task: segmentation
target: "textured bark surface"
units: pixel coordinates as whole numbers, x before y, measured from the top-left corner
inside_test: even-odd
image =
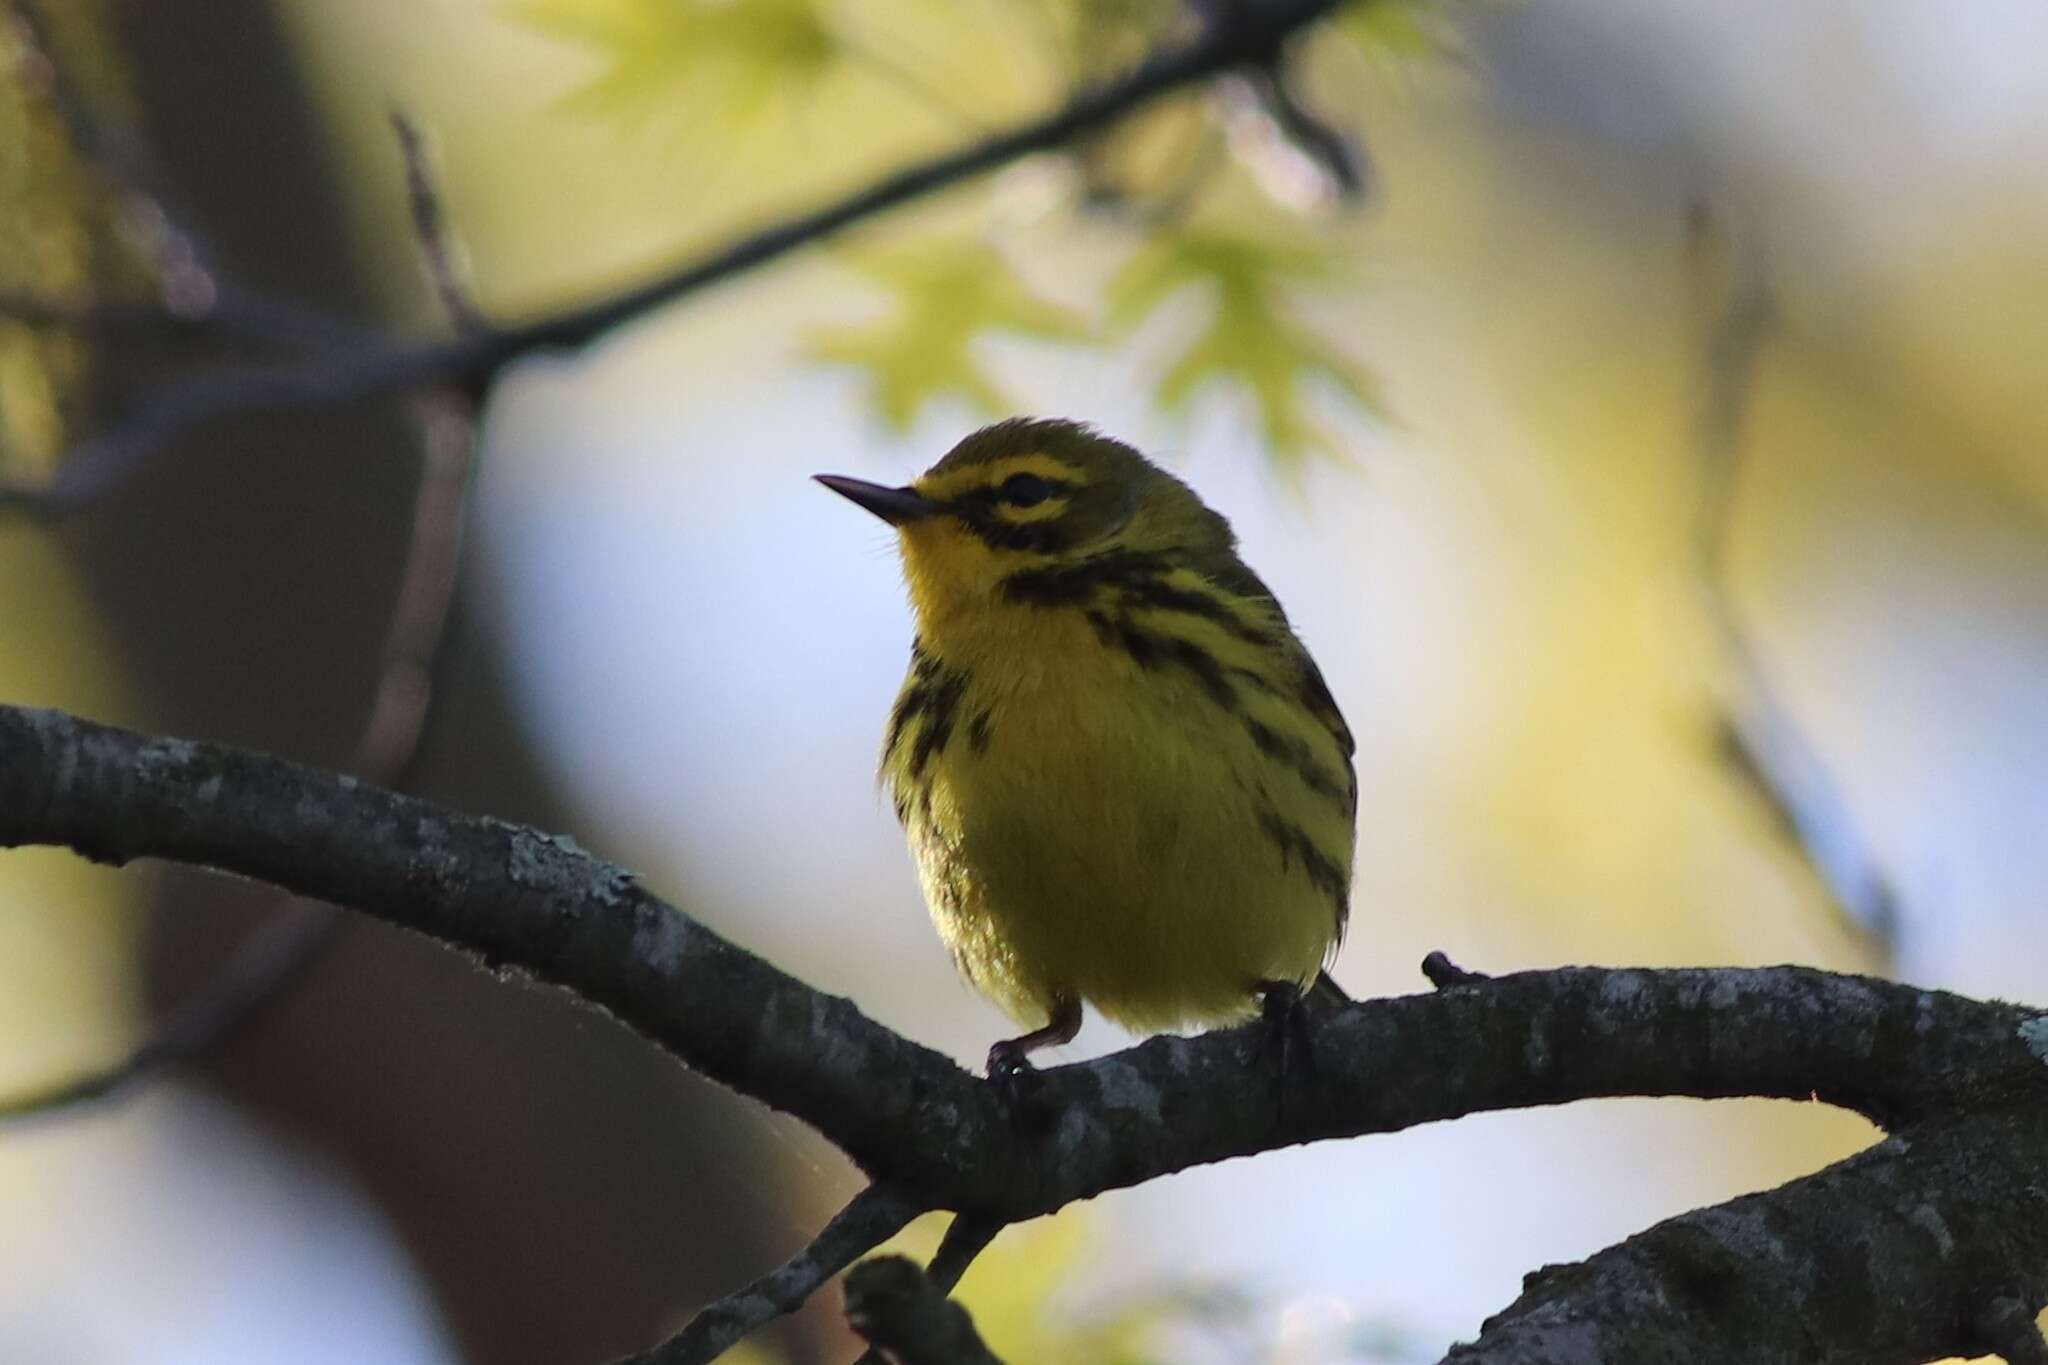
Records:
[[[963,1209],[992,1227],[1199,1164],[1313,1140],[1395,1130],[1466,1114],[1613,1096],[1812,1098],[1865,1114],[1891,1134],[1866,1152],[1780,1188],[1672,1219],[1582,1263],[1532,1274],[1521,1297],[1450,1358],[1463,1362],[1912,1362],[1983,1349],[1993,1304],[2048,1301],[2048,1016],[2020,1007],[1801,968],[1666,970],[1566,969],[1461,981],[1429,994],[1359,1003],[1315,1020],[1316,1069],[1288,1077],[1284,1106],[1253,1029],[1157,1039],[1098,1061],[1051,1069],[1026,1105],[1005,1104],[983,1081],[715,935],[572,842],[249,751],[134,734],[51,712],[0,707],[0,844],[59,844],[112,864],[147,856],[209,866],[343,904],[567,989],[614,1014],[702,1073],[804,1120],[840,1146],[901,1206]]]

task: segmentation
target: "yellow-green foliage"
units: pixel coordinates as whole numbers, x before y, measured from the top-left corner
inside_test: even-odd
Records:
[[[0,291],[10,295],[79,295],[87,282],[93,250],[86,184],[41,83],[25,78],[33,67],[23,31],[13,25],[0,24],[0,145]],[[63,444],[65,398],[81,379],[81,355],[73,344],[27,322],[0,319],[0,475],[29,479],[45,472]]]
[[[1308,410],[1309,381],[1320,381],[1376,413],[1377,385],[1361,366],[1302,321],[1293,291],[1303,284],[1338,285],[1332,265],[1352,245],[1317,245],[1307,216],[1266,213],[1254,229],[1235,206],[1259,187],[1218,152],[1264,155],[1225,131],[1243,108],[1189,93],[1082,139],[1062,154],[1078,172],[1066,178],[1071,213],[1112,203],[1116,212],[1098,215],[1129,240],[1130,260],[1108,289],[1103,319],[1088,320],[1049,303],[1017,279],[1001,252],[976,237],[892,226],[888,251],[862,251],[850,260],[890,294],[889,312],[872,322],[814,332],[811,356],[862,372],[880,418],[900,430],[934,398],[961,397],[984,413],[1005,411],[1012,401],[975,349],[986,333],[1009,333],[1084,345],[1117,341],[1183,291],[1199,292],[1210,311],[1202,329],[1158,379],[1157,399],[1172,410],[1214,387],[1246,393],[1275,455],[1335,450],[1334,437]],[[887,32],[876,29],[877,12],[826,0],[519,0],[506,12],[544,36],[585,46],[598,56],[598,70],[568,100],[571,108],[642,120],[658,110],[685,112],[691,149],[714,154],[747,132],[799,111],[816,127],[832,126],[827,78],[844,69],[866,71],[914,88],[926,110],[949,117],[957,141],[1015,115],[983,72],[957,65],[914,74],[913,0],[892,8]],[[1049,73],[1036,103],[1054,101],[1077,82],[1109,79],[1187,28],[1189,10],[1174,0],[1034,0],[975,15],[956,10],[944,22],[1010,26],[1038,49],[1017,51],[1010,66]],[[1405,55],[1433,46],[1428,12],[1436,0],[1357,0],[1329,28],[1337,45]],[[832,158],[821,158],[816,197],[836,187],[828,168],[860,153],[835,145]]]
[[[873,322],[815,331],[809,349],[815,358],[858,368],[868,381],[877,413],[895,429],[908,428],[926,402],[943,395],[963,396],[983,412],[995,414],[1009,409],[1010,401],[974,353],[975,342],[985,333],[1003,332],[1052,340],[1079,341],[1091,335],[1086,320],[1033,294],[1014,275],[999,251],[981,241],[919,241],[912,246],[848,254],[847,260],[891,296],[891,311]]]
[[[101,119],[130,120],[125,76],[105,38],[101,4],[69,0],[36,7],[36,26],[0,23],[0,299],[68,304],[133,292],[146,285],[145,253],[123,233],[118,199],[75,147],[58,99],[55,69],[61,63],[65,91]],[[81,403],[88,378],[88,353],[78,337],[45,321],[0,315],[0,476],[33,480],[46,474],[67,442],[70,418]],[[53,51],[39,52],[30,39],[39,33]]]
[[[49,66],[27,44],[29,32],[0,7],[0,293],[23,317],[0,316],[0,478],[32,481],[45,475],[75,434],[90,375],[90,346],[66,329],[27,318],[29,301],[71,304],[136,286],[140,261],[115,230],[113,199],[74,148],[52,97]],[[13,851],[0,871],[0,1094],[21,1094],[105,1060],[127,1044],[137,995],[131,971],[136,922],[128,912],[133,886],[56,849]],[[109,645],[93,627],[96,617],[62,545],[12,526],[0,539],[0,692],[9,702],[73,705],[95,714],[119,716],[124,707]],[[68,79],[79,83],[96,108],[117,109],[123,80],[104,42],[102,5],[84,0],[39,5],[36,11]],[[20,1153],[0,1174],[0,1200],[42,1177],[39,1159]]]
[[[1338,272],[1340,255],[1320,248],[1250,234],[1192,230],[1157,234],[1136,252],[1109,289],[1112,318],[1129,329],[1183,290],[1199,290],[1209,311],[1204,327],[1160,379],[1157,398],[1167,410],[1183,408],[1211,382],[1236,382],[1253,397],[1270,451],[1284,456],[1312,448],[1335,449],[1329,433],[1303,410],[1302,381],[1319,378],[1332,384],[1368,411],[1379,412],[1377,387],[1369,374],[1299,319],[1289,291],[1315,282],[1329,283]]]
[[[779,100],[800,98],[845,55],[834,29],[826,0],[521,0],[508,13],[539,32],[587,47],[600,59],[599,71],[573,94],[569,105],[614,113],[644,113],[651,105],[687,97],[695,113],[723,129],[757,119]]]

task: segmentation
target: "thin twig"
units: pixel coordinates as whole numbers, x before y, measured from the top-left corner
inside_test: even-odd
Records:
[[[860,1359],[882,1365],[891,1360],[897,1365],[1003,1365],[979,1336],[966,1309],[947,1298],[947,1289],[907,1257],[887,1256],[866,1261],[849,1272],[844,1293],[847,1322],[872,1348]]]
[[[953,1219],[922,1276],[941,1299],[951,1294],[970,1265],[1007,1225],[1005,1221],[962,1214]],[[886,1365],[881,1350],[882,1343],[877,1343],[858,1358],[854,1365]],[[849,1285],[849,1318],[855,1313]]]
[[[248,289],[222,268],[191,213],[177,202],[168,179],[140,132],[97,106],[53,49],[46,19],[33,0],[13,0],[8,9],[23,87],[39,93],[62,125],[73,148],[125,219],[128,237],[148,256],[158,296],[154,301],[107,300],[78,303],[17,298],[0,305],[0,314],[31,321],[69,311],[85,324],[110,324],[124,331],[143,331],[143,317],[153,318],[148,327],[176,337],[192,334],[256,343],[300,353],[340,347],[359,349],[376,341],[370,330],[309,305]]]
[[[372,703],[351,759],[351,770],[382,784],[405,787],[420,753],[430,715],[441,645],[457,577],[475,426],[453,400],[436,404],[422,399],[420,413],[422,473],[415,496],[410,539]],[[271,918],[234,949],[207,981],[150,1026],[144,1041],[111,1066],[40,1091],[0,1099],[0,1122],[39,1117],[128,1095],[166,1071],[205,1055],[239,1032],[307,975],[342,927],[343,911],[325,902],[287,896],[270,912]]]
[[[350,771],[381,785],[405,787],[420,756],[437,689],[435,682],[460,569],[467,498],[476,446],[475,406],[467,395],[425,394],[414,405],[420,465],[403,565],[386,633],[373,697],[348,765]],[[344,916],[333,904],[284,896],[266,923],[235,949],[206,982],[151,1026],[144,1041],[114,1065],[31,1094],[0,1100],[0,1121],[39,1117],[132,1093],[140,1084],[217,1048],[303,979],[336,938]],[[450,267],[445,225],[430,175],[423,166],[411,178],[423,254],[439,258],[437,292],[458,319],[480,319]],[[407,143],[409,159],[418,144]]]
[[[1426,955],[1421,964],[1421,971],[1434,987],[1440,991],[1454,987],[1484,983],[1491,979],[1487,974],[1463,968],[1451,960],[1443,950],[1433,950]]]
[[[928,1207],[879,1184],[867,1187],[841,1210],[806,1247],[783,1265],[700,1310],[681,1331],[652,1350],[624,1358],[615,1365],[703,1365],[761,1327],[800,1308],[821,1285],[898,1232]]]
[[[1252,97],[1277,136],[1314,167],[1328,183],[1336,198],[1354,203],[1364,198],[1368,185],[1367,162],[1356,142],[1303,102],[1293,87],[1289,71],[1274,65],[1254,71],[1245,77]]]
[[[340,913],[325,904],[292,900],[236,948],[223,965],[215,969],[204,986],[152,1023],[145,1039],[116,1064],[45,1088],[0,1099],[0,1124],[60,1117],[82,1107],[123,1097],[170,1068],[211,1050],[226,1036],[241,1029],[306,973],[340,925]]]
[[[439,303],[459,333],[476,334],[489,330],[488,321],[471,297],[464,255],[449,229],[429,151],[419,126],[405,112],[393,109],[389,116],[404,161],[409,210],[423,268]]]
[[[534,352],[581,346],[661,305],[771,262],[896,207],[994,170],[1032,153],[1054,149],[1157,98],[1229,70],[1271,63],[1289,38],[1336,7],[1340,0],[1274,0],[1268,4],[1232,7],[1228,18],[1157,54],[1118,80],[1079,92],[1058,109],[945,154],[916,162],[814,210],[799,214],[680,265],[645,284],[583,306],[514,327],[431,342],[389,341],[299,363],[223,368],[172,381],[145,398],[109,429],[73,448],[44,486],[0,488],[0,506],[49,517],[73,512],[115,489],[184,432],[227,418],[260,413],[327,409],[395,392],[447,384],[487,385],[505,366]]]
[[[927,1268],[927,1274],[942,1293],[951,1293],[972,1263],[1007,1225],[1004,1220],[961,1214],[953,1220]]]
[[[1732,256],[1704,356],[1706,387],[1694,438],[1699,462],[1699,489],[1693,541],[1706,621],[1733,672],[1732,693],[1716,723],[1721,755],[1729,772],[1766,807],[1789,846],[1812,872],[1839,916],[1886,962],[1895,948],[1900,916],[1899,897],[1849,810],[1836,781],[1780,695],[1753,644],[1731,594],[1727,562],[1744,444],[1743,433],[1761,351],[1777,326],[1777,314],[1762,263],[1753,244],[1726,242],[1700,209],[1689,223],[1695,255],[1703,256],[1717,243]]]
[[[7,8],[17,60],[17,79],[24,89],[37,97],[60,121],[67,139],[90,170],[101,176],[116,195],[139,195],[161,206],[164,192],[163,178],[146,142],[132,126],[108,116],[105,110],[90,96],[55,50],[50,25],[37,0],[11,0]]]
[[[185,341],[207,334],[205,318],[173,312],[156,301],[73,297],[16,290],[0,291],[0,317],[32,327],[64,328],[97,336],[161,337],[174,341]]]

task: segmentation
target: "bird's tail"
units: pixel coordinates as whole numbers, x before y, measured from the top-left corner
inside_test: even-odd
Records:
[[[1353,1003],[1352,999],[1326,971],[1321,971],[1306,995],[1307,1000],[1318,1008],[1333,1008]]]

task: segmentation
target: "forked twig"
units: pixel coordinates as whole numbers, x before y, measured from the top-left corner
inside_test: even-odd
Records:
[[[332,408],[395,393],[449,385],[479,390],[507,366],[535,352],[581,346],[667,303],[788,255],[889,210],[989,172],[1033,153],[1055,149],[1164,95],[1236,69],[1271,66],[1294,35],[1335,8],[1340,0],[1270,0],[1262,4],[1232,5],[1187,40],[1162,49],[1117,80],[1080,91],[1050,112],[909,165],[808,212],[800,213],[685,262],[634,288],[531,322],[432,341],[380,340],[290,362],[224,366],[168,381],[105,430],[69,451],[45,485],[0,487],[0,506],[43,517],[68,514],[111,492],[189,430],[235,416]]]
[[[436,690],[435,679],[460,568],[466,505],[476,440],[474,402],[461,394],[424,395],[413,405],[421,465],[400,581],[386,632],[374,694],[348,765],[351,772],[380,785],[406,786],[421,752]],[[111,1066],[29,1094],[0,1100],[0,1121],[38,1117],[119,1096],[169,1069],[211,1051],[248,1024],[307,974],[337,935],[343,912],[328,903],[282,896],[267,922],[235,949],[206,982],[152,1025],[143,1042]],[[480,319],[455,273],[434,183],[419,156],[419,141],[400,127],[413,193],[415,225],[443,302],[463,304],[450,310],[458,319]]]
[[[125,220],[127,235],[148,257],[156,282],[156,298],[112,299],[54,297],[21,292],[0,298],[0,315],[35,325],[65,325],[91,331],[160,336],[172,341],[200,339],[251,343],[291,354],[370,344],[374,335],[367,329],[315,307],[248,288],[220,265],[214,250],[174,194],[141,133],[96,105],[52,47],[48,22],[35,0],[10,0],[3,17],[11,29],[21,85],[42,98],[64,128],[71,145]]]
[[[800,1308],[822,1284],[897,1233],[927,1208],[879,1184],[867,1187],[837,1214],[798,1254],[781,1266],[700,1310],[680,1332],[652,1350],[621,1359],[615,1365],[704,1365],[755,1330]]]
[[[927,1267],[918,1273],[918,1283],[941,1301],[951,1294],[970,1265],[1008,1224],[1000,1220],[961,1214],[954,1217]],[[908,1283],[894,1272],[886,1272],[891,1278],[871,1281],[870,1287],[877,1295],[869,1301],[876,1319],[898,1320],[898,1311],[934,1326],[952,1320],[928,1305],[895,1302],[884,1297],[895,1289],[909,1289]],[[855,1321],[855,1329],[871,1342],[871,1348],[861,1355],[854,1365],[887,1365],[881,1350],[891,1346],[899,1357],[908,1361],[902,1342],[882,1339],[867,1332]],[[848,1289],[848,1313],[851,1320],[861,1315],[855,1304],[856,1292],[850,1279]],[[966,1320],[964,1310],[957,1310],[969,1336],[973,1334],[971,1322]],[[949,1358],[942,1356],[927,1356],[935,1361]],[[897,1258],[916,1269],[906,1258]],[[886,1324],[881,1330],[888,1335]]]
[[[947,1289],[907,1257],[893,1256],[872,1259],[854,1268],[846,1278],[845,1303],[849,1325],[872,1345],[861,1360],[887,1365],[1003,1365],[981,1338],[965,1308],[947,1298]]]

